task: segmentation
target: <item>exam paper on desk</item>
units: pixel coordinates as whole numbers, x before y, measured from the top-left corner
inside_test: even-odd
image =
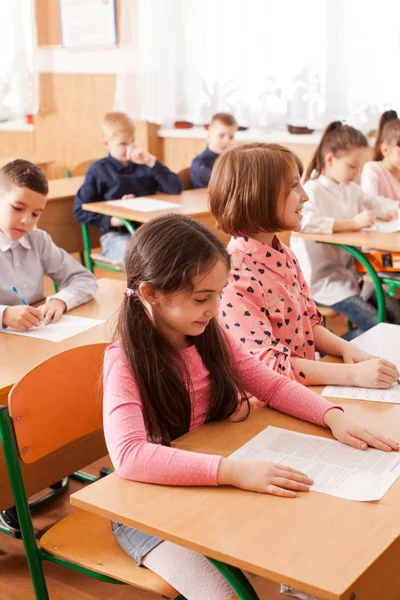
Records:
[[[395,364],[400,371],[400,326],[387,323],[380,323],[366,332],[356,338],[351,343],[355,345],[362,350],[374,356],[385,358]],[[321,394],[331,398],[348,398],[379,402],[396,403],[400,403],[400,385],[395,383],[388,389],[375,389],[345,386],[326,386]]]
[[[59,342],[74,336],[98,325],[104,323],[104,320],[100,320],[83,317],[63,315],[59,321],[45,326],[41,325],[33,328],[27,331],[20,331],[10,328],[5,329],[0,331],[5,334],[12,335],[16,335],[34,338],[43,339],[48,341]]]
[[[179,207],[179,204],[166,201],[158,200],[151,198],[142,197],[130,199],[108,201],[104,202],[111,205],[115,207],[125,208],[133,210],[140,212],[154,212]]]
[[[279,428],[269,426],[229,456],[236,460],[265,461],[287,465],[303,472],[314,480],[311,490],[355,501],[375,501],[381,499],[400,475],[400,454],[396,452],[385,452],[370,448],[363,452],[332,439],[289,431]]]

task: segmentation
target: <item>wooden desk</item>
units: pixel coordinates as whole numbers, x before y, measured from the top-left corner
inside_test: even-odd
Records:
[[[113,322],[107,322],[58,343],[39,339],[11,335],[0,332],[0,403],[6,403],[9,390],[24,374],[38,364],[46,359],[67,349],[83,345],[110,341],[113,331]],[[112,318],[117,311],[122,301],[125,282],[120,280],[103,278],[98,280],[99,288],[95,299],[68,312],[69,315],[73,315],[106,320]]]
[[[160,486],[122,480],[115,473],[71,495],[71,504],[118,521],[198,551],[210,557],[278,582],[284,582],[327,600],[398,600],[400,593],[398,566],[400,558],[400,522],[398,518],[400,498],[400,481],[396,482],[379,503],[354,502],[318,493],[301,494],[293,500],[243,491],[229,487],[207,488]],[[173,445],[187,450],[228,455],[268,425],[329,437],[328,431],[272,410],[258,409],[246,421],[239,423],[222,422],[205,425],[180,439]],[[348,414],[400,440],[400,405],[341,400]]]
[[[325,234],[314,234],[292,233],[292,235],[308,240],[328,244],[337,245],[348,252],[364,265],[373,282],[377,298],[378,322],[385,321],[386,313],[385,294],[382,287],[382,283],[373,266],[368,259],[358,248],[371,248],[385,251],[400,252],[400,232],[395,233],[363,232],[359,232],[352,232]],[[390,273],[387,273],[386,281],[390,280]]]
[[[78,177],[54,179],[49,181],[49,188],[48,201],[45,209],[39,220],[39,228],[48,232],[51,236],[56,245],[70,253],[83,251],[83,244],[81,228],[79,224],[73,217],[73,211],[74,197],[84,181],[83,175]],[[93,247],[99,246],[99,231],[95,228],[91,228],[91,242]]]
[[[210,211],[208,204],[208,189],[197,189],[195,190],[186,190],[180,194],[174,195],[159,193],[154,196],[147,197],[170,202],[177,204],[176,208],[169,208],[158,211],[150,212],[145,212],[129,209],[114,205],[108,202],[100,202],[83,204],[82,209],[101,214],[118,217],[124,219],[141,223],[145,223],[157,217],[170,213],[184,214],[195,219],[213,231],[226,242],[230,238],[217,229],[215,220]]]

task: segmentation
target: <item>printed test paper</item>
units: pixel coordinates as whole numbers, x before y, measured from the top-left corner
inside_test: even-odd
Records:
[[[271,426],[265,429],[232,454],[230,458],[248,461],[267,461],[292,467],[303,472],[314,480],[311,490],[350,500],[361,501],[375,501],[381,499],[400,475],[400,454],[396,452],[385,452],[370,448],[364,451],[353,448],[331,439],[294,432]]]

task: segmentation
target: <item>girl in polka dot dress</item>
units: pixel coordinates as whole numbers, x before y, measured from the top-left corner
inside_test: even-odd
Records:
[[[232,266],[227,285],[223,290],[220,309],[220,323],[249,353],[279,373],[307,385],[316,384],[350,385],[374,388],[389,388],[399,375],[396,366],[388,361],[373,357],[323,327],[321,316],[312,298],[296,257],[290,249],[280,242],[275,232],[300,230],[302,207],[309,200],[301,185],[302,166],[298,158],[288,149],[276,144],[251,143],[227,149],[215,164],[209,186],[210,206],[220,228],[233,236],[228,245]],[[315,360],[315,351],[340,357],[345,364],[327,363]]]
[[[230,338],[217,322],[221,290],[225,287],[230,265],[229,256],[222,242],[201,224],[181,215],[169,215],[144,224],[128,243],[126,258],[127,287],[119,316],[116,342],[107,349],[104,364],[103,422],[107,446],[116,472],[123,478],[150,483],[185,486],[207,486],[230,485],[247,490],[292,498],[299,492],[307,492],[312,482],[307,475],[288,467],[265,462],[242,462],[215,455],[184,451],[170,447],[173,440],[207,422],[222,419],[240,420],[247,416],[250,407],[244,389],[257,397],[264,405],[331,429],[334,436],[344,443],[363,449],[369,444],[387,451],[399,449],[395,442],[369,432],[349,421],[342,410],[298,383],[276,373],[246,351],[243,345]],[[156,572],[189,600],[227,600],[235,597],[232,588],[213,566],[200,554],[115,522],[111,525],[117,540],[134,561]]]

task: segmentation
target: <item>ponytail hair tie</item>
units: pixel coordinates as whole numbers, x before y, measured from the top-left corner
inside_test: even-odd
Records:
[[[345,125],[345,121],[338,121],[334,122],[334,126],[333,129],[335,129],[344,125]]]
[[[133,297],[135,298],[139,296],[139,294],[138,290],[135,290],[130,288],[126,288],[124,291],[124,296],[127,297]]]

